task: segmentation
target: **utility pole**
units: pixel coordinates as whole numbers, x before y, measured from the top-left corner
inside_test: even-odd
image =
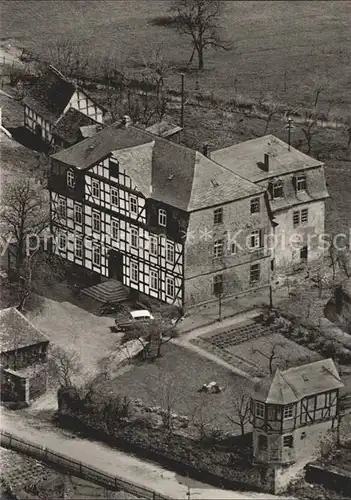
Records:
[[[218,303],[219,307],[219,311],[218,320],[220,323],[222,320],[222,293],[219,293],[218,295],[219,305]]]
[[[180,127],[183,128],[184,126],[184,73],[181,73],[181,110],[180,123]]]
[[[292,120],[290,116],[288,119],[288,123],[287,127],[288,131],[288,151],[292,150],[291,149],[291,134],[292,124]]]

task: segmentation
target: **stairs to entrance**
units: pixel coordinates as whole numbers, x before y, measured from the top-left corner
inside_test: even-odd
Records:
[[[81,293],[93,299],[102,304],[104,304],[108,302],[112,303],[121,302],[127,300],[129,295],[129,289],[120,282],[116,280],[109,280],[99,284],[83,289]]]

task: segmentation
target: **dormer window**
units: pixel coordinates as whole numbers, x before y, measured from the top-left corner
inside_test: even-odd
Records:
[[[306,184],[307,186],[306,179],[306,175],[304,173],[296,175],[295,180],[296,192],[301,192],[306,191]]]
[[[75,186],[75,177],[74,173],[70,170],[68,170],[67,173],[67,186],[71,188],[74,188]]]
[[[276,180],[271,182],[271,187],[272,199],[281,198],[284,196],[283,188],[283,184],[281,180],[279,179]]]

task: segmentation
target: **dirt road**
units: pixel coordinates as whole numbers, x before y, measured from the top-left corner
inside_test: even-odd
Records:
[[[56,428],[50,422],[45,423],[25,413],[3,410],[1,417],[1,428],[6,431],[15,434],[16,436],[46,447],[56,452],[60,453],[109,473],[113,474],[165,495],[180,499],[187,499],[188,485],[191,489],[191,497],[198,499],[206,499],[210,498],[220,500],[269,499],[284,498],[275,496],[253,492],[241,492],[214,488],[209,485],[188,479],[151,462],[145,461],[112,448],[102,443],[75,437],[72,433]]]

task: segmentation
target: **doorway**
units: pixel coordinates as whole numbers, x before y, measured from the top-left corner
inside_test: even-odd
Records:
[[[109,279],[114,279],[122,282],[123,274],[123,257],[121,253],[114,250],[110,250],[109,252],[108,259],[108,265]]]
[[[308,258],[308,248],[309,247],[305,246],[300,249],[300,260],[303,262],[307,262]]]

